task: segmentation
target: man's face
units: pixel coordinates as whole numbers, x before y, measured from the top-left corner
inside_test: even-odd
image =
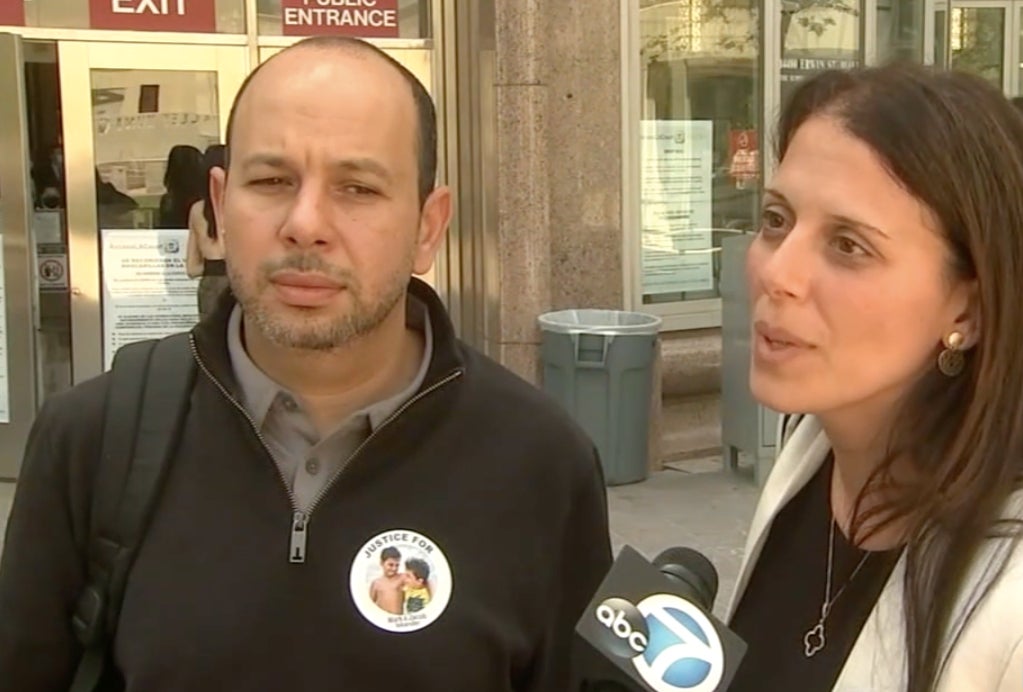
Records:
[[[415,108],[410,89],[394,68],[375,55],[317,48],[301,48],[278,55],[254,78],[237,109],[230,147],[230,167],[228,173],[214,172],[214,202],[218,224],[223,229],[230,282],[246,316],[246,324],[257,328],[268,341],[284,347],[317,350],[332,349],[373,331],[400,306],[411,274],[429,271],[441,238],[428,205],[422,215],[418,197],[418,152]]]
[[[388,559],[385,559],[382,563],[383,572],[385,576],[389,578],[393,577],[397,574],[400,565],[399,560],[392,558]]]

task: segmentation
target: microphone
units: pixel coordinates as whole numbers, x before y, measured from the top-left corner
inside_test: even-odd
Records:
[[[687,591],[686,596],[706,612],[711,611],[719,586],[717,572],[710,560],[696,550],[686,547],[673,547],[662,551],[653,561],[654,566],[658,568],[663,575],[676,582],[680,588]]]
[[[727,689],[746,651],[746,644],[711,613],[718,586],[718,575],[711,562],[699,552],[689,548],[678,547],[665,550],[651,563],[630,546],[624,546],[577,624],[573,652],[573,681],[571,689],[580,692],[722,692]]]

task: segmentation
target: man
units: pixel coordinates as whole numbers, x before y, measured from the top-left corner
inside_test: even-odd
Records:
[[[567,687],[569,646],[575,621],[611,563],[605,495],[595,448],[562,411],[541,393],[458,341],[437,294],[411,275],[429,271],[451,216],[450,190],[435,186],[436,124],[431,100],[413,76],[379,51],[361,42],[334,38],[302,41],[260,66],[236,98],[228,128],[228,165],[210,176],[217,223],[224,235],[231,287],[217,311],[190,333],[198,374],[181,437],[144,543],[129,575],[113,648],[113,662],[130,691],[376,689],[385,678],[389,689],[560,692]],[[109,376],[103,376],[50,400],[39,414],[26,454],[0,569],[0,687],[20,692],[65,691],[80,656],[68,620],[83,584],[88,511]],[[393,614],[377,609],[366,586],[388,546],[430,564],[430,600],[420,612]]]
[[[371,598],[378,607],[390,613],[399,614],[403,612],[405,576],[399,573],[401,556],[400,551],[393,547],[387,547],[381,553],[381,565],[382,575],[373,581],[371,588]]]

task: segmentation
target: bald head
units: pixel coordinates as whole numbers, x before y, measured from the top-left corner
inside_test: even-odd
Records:
[[[275,65],[275,61],[288,62],[302,52],[309,52],[309,57],[305,58],[306,70],[317,61],[316,53],[320,53],[326,58],[333,56],[357,57],[370,60],[379,60],[392,69],[405,86],[415,113],[414,152],[417,162],[419,202],[423,205],[434,188],[437,168],[437,125],[435,109],[432,99],[420,81],[406,68],[393,58],[372,44],[354,38],[334,36],[322,36],[305,39],[283,50],[258,66],[245,79],[234,100],[228,120],[226,137],[227,147],[226,166],[230,167],[232,142],[241,110],[247,105],[249,92],[264,87],[260,83],[271,65],[285,67],[284,65]]]
[[[287,361],[293,351],[330,352],[343,347],[361,348],[369,335],[381,335],[367,344],[407,342],[404,301],[411,275],[428,273],[442,244],[451,215],[451,194],[444,186],[433,189],[436,148],[432,105],[422,86],[403,69],[371,47],[350,40],[320,39],[297,44],[273,57],[253,73],[231,111],[229,141],[229,175],[221,168],[210,172],[210,187],[218,228],[223,230],[229,281],[257,345]]]

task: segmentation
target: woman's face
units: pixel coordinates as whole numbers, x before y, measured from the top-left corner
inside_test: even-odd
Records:
[[[968,317],[972,285],[951,278],[948,250],[932,213],[889,174],[872,150],[828,117],[812,117],[797,130],[770,186],[765,190],[761,226],[746,259],[754,326],[751,385],[755,398],[775,410],[823,415],[869,408],[882,416],[925,371],[934,368],[942,340],[955,330],[973,341]]]

